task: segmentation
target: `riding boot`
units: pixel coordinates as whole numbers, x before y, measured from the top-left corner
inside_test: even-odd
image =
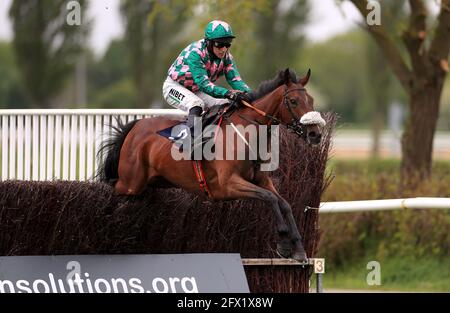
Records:
[[[199,118],[204,110],[199,106],[195,106],[190,109],[188,115],[186,125],[189,128],[191,136],[190,137],[190,143],[191,150],[190,148],[191,154],[191,159],[193,159],[195,142],[195,136],[194,132],[195,120]],[[180,152],[182,152],[183,148],[183,146],[180,147]]]
[[[196,106],[194,107],[193,107],[189,110],[187,120],[186,126],[191,130],[191,134],[193,134],[194,126],[195,119],[201,116],[202,111],[203,111],[201,107],[200,106]]]

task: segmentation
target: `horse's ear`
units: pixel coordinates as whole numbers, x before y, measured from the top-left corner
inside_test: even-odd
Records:
[[[303,87],[304,86],[308,83],[311,73],[311,71],[309,68],[308,71],[305,77],[301,78],[300,83]]]
[[[291,81],[290,72],[289,68],[286,68],[285,72],[284,70],[284,82],[285,84],[289,84]]]

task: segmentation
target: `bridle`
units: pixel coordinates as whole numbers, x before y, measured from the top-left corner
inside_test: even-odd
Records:
[[[289,112],[291,115],[291,123],[285,124],[287,123],[283,123],[287,128],[289,130],[293,132],[299,136],[300,137],[304,137],[306,136],[305,125],[303,125],[300,121],[300,117],[297,116],[291,105],[289,100],[290,100],[287,96],[290,92],[299,90],[302,91],[307,91],[304,87],[289,89],[286,87],[283,96],[283,103],[287,108]]]
[[[282,102],[286,107],[291,116],[291,123],[286,123],[275,117],[253,106],[245,101],[241,101],[244,105],[255,110],[259,114],[269,119],[270,123],[274,125],[282,125],[286,127],[289,131],[293,132],[300,137],[306,137],[306,132],[305,125],[300,122],[300,117],[297,116],[290,103],[288,96],[290,92],[299,90],[302,91],[306,91],[306,88],[302,87],[289,89],[286,85],[283,95],[283,99]],[[249,121],[245,116],[239,115],[242,118]]]

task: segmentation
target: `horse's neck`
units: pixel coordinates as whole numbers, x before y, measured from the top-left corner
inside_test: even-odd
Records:
[[[271,120],[263,116],[251,108],[244,106],[239,109],[240,110],[235,111],[227,121],[227,122],[222,125],[223,129],[227,125],[231,123],[234,131],[239,133],[239,130],[235,126],[240,125],[246,127],[251,124],[269,125]],[[264,112],[268,115],[278,118],[280,104],[283,97],[283,92],[282,88],[278,88],[270,93],[252,103],[252,106]],[[239,149],[252,150],[257,149],[257,146],[250,147],[254,140],[249,139],[249,142],[245,139],[246,145],[234,145],[234,149]],[[256,160],[244,159],[240,162],[253,162]],[[262,134],[259,128],[256,133],[257,138]],[[264,135],[270,137],[270,132],[266,131]],[[271,140],[268,139],[267,142],[269,146],[268,149],[270,149]],[[240,133],[240,137],[243,138],[244,134]],[[247,151],[245,155],[249,155]]]
[[[272,92],[257,100],[252,103],[252,106],[264,112],[268,115],[278,118],[279,111],[279,107],[283,97],[282,88],[278,87]],[[268,124],[269,120],[265,117],[251,108],[245,107],[238,111],[242,115],[249,119],[254,121],[260,124]]]

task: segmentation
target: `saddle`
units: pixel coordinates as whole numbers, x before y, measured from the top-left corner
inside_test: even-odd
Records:
[[[217,126],[216,130],[212,136],[203,138],[201,142],[202,146],[211,140],[215,137],[215,133],[220,125],[224,118],[228,118],[235,109],[236,111],[236,105],[233,103],[227,104],[214,106],[209,108],[204,111],[201,117],[202,131],[208,126],[213,125]],[[176,143],[180,143],[188,134],[187,130],[183,127],[178,127],[181,125],[186,125],[187,120],[179,122],[172,126],[159,131],[157,133],[162,136]],[[176,127],[181,129],[178,133],[174,135],[172,129]]]

